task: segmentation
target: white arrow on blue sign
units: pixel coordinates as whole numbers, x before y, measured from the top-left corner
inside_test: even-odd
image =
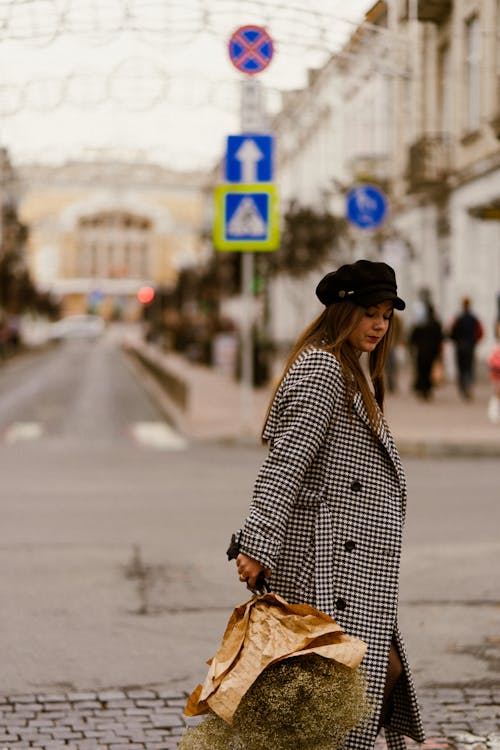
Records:
[[[242,134],[228,136],[225,167],[225,177],[228,182],[235,183],[249,183],[272,182],[273,176],[274,137],[270,135],[252,135]]]

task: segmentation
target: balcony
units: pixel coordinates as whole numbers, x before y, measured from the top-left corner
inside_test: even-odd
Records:
[[[450,142],[448,137],[443,135],[435,135],[431,136],[424,136],[409,147],[406,177],[408,181],[410,193],[432,188],[445,182],[450,170]]]
[[[376,184],[383,189],[387,191],[390,180],[390,163],[389,159],[386,155],[378,154],[366,154],[364,155],[358,155],[349,159],[348,164],[352,183],[363,182],[372,183]]]
[[[418,0],[418,5],[417,10],[418,16],[418,20],[422,22],[430,22],[438,24],[443,23],[448,17],[451,11],[453,5],[452,0]],[[409,0],[406,0],[406,6],[403,18],[407,21],[409,13],[408,9],[409,5]]]

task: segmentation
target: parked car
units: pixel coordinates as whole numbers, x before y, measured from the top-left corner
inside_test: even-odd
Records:
[[[96,338],[103,334],[105,327],[104,319],[96,315],[86,314],[77,314],[68,316],[52,324],[50,334],[51,340],[58,340],[72,338],[87,338],[91,339]]]

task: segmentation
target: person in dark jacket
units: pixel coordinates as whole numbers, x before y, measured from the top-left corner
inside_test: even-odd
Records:
[[[432,380],[432,370],[435,363],[441,356],[443,333],[441,324],[437,318],[434,308],[431,304],[427,302],[424,318],[414,326],[411,332],[409,341],[414,353],[414,363],[415,375],[413,388],[419,396],[427,400],[431,397],[434,384]]]
[[[368,645],[364,666],[373,703],[373,715],[366,725],[351,733],[343,750],[371,750],[382,725],[390,750],[402,750],[405,734],[420,743],[424,737],[418,705],[398,618],[398,579],[407,490],[404,470],[382,411],[384,398],[384,368],[391,341],[393,310],[403,310],[406,304],[398,297],[394,270],[385,263],[360,260],[328,274],[317,285],[316,294],[325,308],[296,341],[269,407],[262,436],[270,451],[259,472],[249,513],[241,529],[233,535],[235,547],[230,556],[235,557],[240,580],[254,590],[262,573],[268,578],[271,590],[291,603],[308,603],[333,617],[348,634],[362,638]],[[362,361],[367,358],[367,378]]]
[[[457,372],[457,382],[459,393],[466,399],[470,399],[472,395],[472,388],[475,377],[474,367],[475,349],[477,344],[483,336],[483,328],[481,322],[471,310],[470,298],[465,297],[462,302],[462,311],[455,319],[450,329],[449,336],[454,341]]]

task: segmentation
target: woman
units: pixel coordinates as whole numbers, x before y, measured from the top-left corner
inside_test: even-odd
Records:
[[[442,328],[432,304],[426,303],[424,318],[415,325],[410,335],[410,345],[414,352],[415,378],[413,388],[418,395],[426,401],[431,398],[434,385],[432,374],[435,363],[440,362],[443,338]]]
[[[489,355],[487,362],[489,369],[490,379],[492,386],[492,393],[488,402],[488,418],[493,423],[500,423],[500,321],[496,326],[496,342]]]
[[[406,304],[398,297],[394,271],[388,264],[361,260],[326,275],[315,290],[325,309],[297,340],[270,405],[262,435],[270,449],[258,475],[249,514],[236,537],[238,578],[254,589],[259,575],[265,573],[273,591],[292,603],[305,602],[331,615],[349,634],[362,638],[369,645],[364,663],[375,706],[370,726],[350,734],[346,748],[367,750],[373,747],[379,728],[384,725],[389,748],[404,748],[404,733],[420,743],[424,738],[416,696],[397,620],[399,566],[407,487],[401,461],[382,414],[384,394],[383,371],[390,344],[393,309],[403,310]],[[367,353],[373,393],[361,365],[360,355]]]

